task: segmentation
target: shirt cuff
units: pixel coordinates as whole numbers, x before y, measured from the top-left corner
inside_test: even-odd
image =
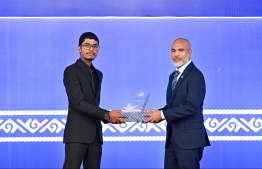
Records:
[[[165,119],[165,117],[162,110],[161,111],[161,117],[164,121]]]

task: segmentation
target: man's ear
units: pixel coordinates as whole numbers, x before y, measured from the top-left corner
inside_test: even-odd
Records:
[[[189,50],[189,58],[191,59],[192,50]]]
[[[77,49],[80,53],[81,51],[81,46],[78,46]]]

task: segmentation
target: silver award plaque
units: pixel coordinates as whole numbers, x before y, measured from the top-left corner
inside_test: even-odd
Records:
[[[147,120],[148,118],[149,120],[149,116],[142,116],[145,114],[151,114],[152,112],[139,111],[136,111],[132,112],[121,112],[118,114],[127,116],[130,118],[121,118],[123,121],[128,122],[143,122]]]
[[[142,109],[141,111],[125,112],[121,112],[118,114],[127,116],[130,118],[121,118],[123,121],[128,122],[143,122],[149,119],[151,117],[149,116],[142,116],[145,114],[152,114],[152,112],[143,111],[145,110],[145,107],[147,103],[148,99],[150,95],[149,92],[148,94]]]

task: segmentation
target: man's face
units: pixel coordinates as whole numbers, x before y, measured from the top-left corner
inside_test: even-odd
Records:
[[[174,41],[172,46],[171,53],[171,57],[173,62],[177,68],[179,68],[189,61],[191,58],[192,50],[190,50],[190,44],[186,41],[181,39],[177,39],[179,40]]]
[[[99,51],[99,48],[98,50],[94,50],[94,48],[92,47],[89,49],[85,49],[85,47],[83,46],[78,46],[78,50],[80,53],[80,58],[86,60],[91,61],[95,59]],[[81,44],[84,45],[98,46],[98,42],[96,40],[92,39],[85,39],[85,41]]]

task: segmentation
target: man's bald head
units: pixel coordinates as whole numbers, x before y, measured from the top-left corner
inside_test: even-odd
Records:
[[[186,43],[184,44],[188,46],[188,50],[191,50],[191,46],[189,41],[187,39],[181,38],[176,38],[178,39],[174,40],[173,44],[176,42],[182,41],[180,42],[184,43]]]

